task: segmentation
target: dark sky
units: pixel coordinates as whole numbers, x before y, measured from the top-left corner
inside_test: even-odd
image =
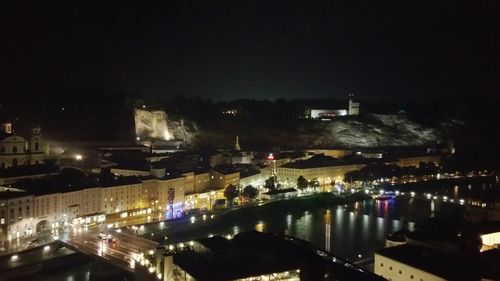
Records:
[[[204,96],[217,100],[240,98],[283,98],[344,97],[347,92],[356,92],[361,99],[409,99],[416,100],[440,97],[495,97],[499,91],[500,41],[498,0],[453,1],[359,1],[301,0],[203,0],[181,1],[20,1],[0,7],[1,27],[0,93],[8,99],[19,97],[54,99],[86,89],[99,88],[105,91],[150,96],[167,96],[181,93]],[[88,90],[90,97],[95,97],[99,91]]]

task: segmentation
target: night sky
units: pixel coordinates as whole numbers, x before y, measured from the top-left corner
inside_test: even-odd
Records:
[[[58,99],[86,89],[96,88],[121,95],[138,94],[148,97],[161,97],[179,94],[198,95],[216,100],[243,98],[344,98],[348,92],[354,92],[362,99],[370,100],[450,98],[465,97],[495,97],[499,91],[500,42],[498,1],[343,1],[343,5],[335,1],[211,0],[201,1],[61,1],[16,1],[1,8],[0,78],[2,98]],[[95,97],[98,91],[88,90],[89,98]]]

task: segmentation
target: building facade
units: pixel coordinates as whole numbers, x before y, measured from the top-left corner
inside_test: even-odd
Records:
[[[5,169],[3,168],[15,167],[21,165],[32,165],[41,164],[46,158],[46,149],[40,132],[40,128],[34,128],[29,139],[27,140],[21,136],[16,135],[11,128],[11,124],[7,123],[2,125],[3,130],[0,134],[0,168]]]

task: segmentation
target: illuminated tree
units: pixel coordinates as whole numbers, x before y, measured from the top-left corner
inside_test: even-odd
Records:
[[[231,184],[229,185],[228,185],[224,191],[224,197],[226,197],[229,203],[229,205],[232,205],[235,198],[237,198],[239,194],[239,191],[237,187]]]
[[[314,179],[309,183],[312,188],[318,188],[320,185],[320,183],[318,179]]]
[[[256,198],[258,194],[258,192],[257,188],[256,188],[251,185],[247,185],[247,186],[243,188],[242,195],[246,200],[252,200]]]
[[[277,178],[276,176],[272,176],[265,180],[265,184],[264,187],[268,189],[270,191],[275,191],[280,188],[280,184],[278,183]]]
[[[302,189],[300,190],[305,189],[308,187],[308,183],[306,179],[302,176],[299,176],[297,180],[297,188]]]

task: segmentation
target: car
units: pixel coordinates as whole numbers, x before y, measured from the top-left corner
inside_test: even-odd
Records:
[[[108,237],[106,241],[109,243],[113,243],[113,244],[117,242],[118,241],[117,238],[112,237]]]
[[[99,233],[98,237],[101,239],[105,240],[105,238],[106,240],[108,236],[104,233],[102,232],[100,233]]]

